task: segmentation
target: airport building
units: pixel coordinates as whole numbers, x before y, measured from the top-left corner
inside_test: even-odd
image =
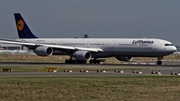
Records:
[[[4,54],[17,55],[36,55],[33,51],[29,51],[27,48],[27,47],[21,45],[7,44],[1,44],[0,42],[0,54]]]
[[[8,44],[4,44],[0,43],[0,49],[3,50],[27,50],[27,48],[21,45]]]

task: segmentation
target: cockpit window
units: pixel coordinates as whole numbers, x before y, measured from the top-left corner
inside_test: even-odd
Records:
[[[173,44],[165,44],[165,46],[173,46]]]

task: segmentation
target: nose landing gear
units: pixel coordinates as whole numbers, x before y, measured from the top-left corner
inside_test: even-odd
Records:
[[[155,63],[158,65],[162,65],[162,61],[160,61],[164,58],[162,57],[157,57],[158,61]]]
[[[162,61],[159,61],[158,59],[157,64],[158,65],[162,65]]]

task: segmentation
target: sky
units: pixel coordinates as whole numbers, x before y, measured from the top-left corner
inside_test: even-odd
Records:
[[[0,0],[0,38],[4,38],[17,39],[18,37],[13,13],[21,13],[21,14],[31,30],[37,37],[48,38],[63,38],[82,37],[86,34],[93,38],[158,38],[167,40],[171,42],[175,45],[180,45],[180,0]]]

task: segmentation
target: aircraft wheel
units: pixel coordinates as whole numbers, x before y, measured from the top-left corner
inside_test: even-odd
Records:
[[[83,61],[83,64],[86,64],[86,61]]]
[[[162,61],[157,61],[157,65],[162,65]]]
[[[80,64],[80,61],[77,60],[77,64]]]
[[[80,61],[78,59],[76,63],[79,64],[86,64],[86,61]]]
[[[76,64],[78,62],[75,60],[68,59],[70,60],[66,59],[65,62],[65,64]]]
[[[74,61],[69,59],[69,64],[72,64],[73,62]]]
[[[92,59],[88,61],[90,62],[88,63],[93,64],[93,60]]]
[[[96,64],[97,62],[94,58],[93,60],[93,64]]]
[[[72,64],[76,64],[76,60],[72,60]]]
[[[65,62],[67,64],[69,64],[69,60],[66,59]]]
[[[97,64],[100,64],[100,60],[97,60]]]

